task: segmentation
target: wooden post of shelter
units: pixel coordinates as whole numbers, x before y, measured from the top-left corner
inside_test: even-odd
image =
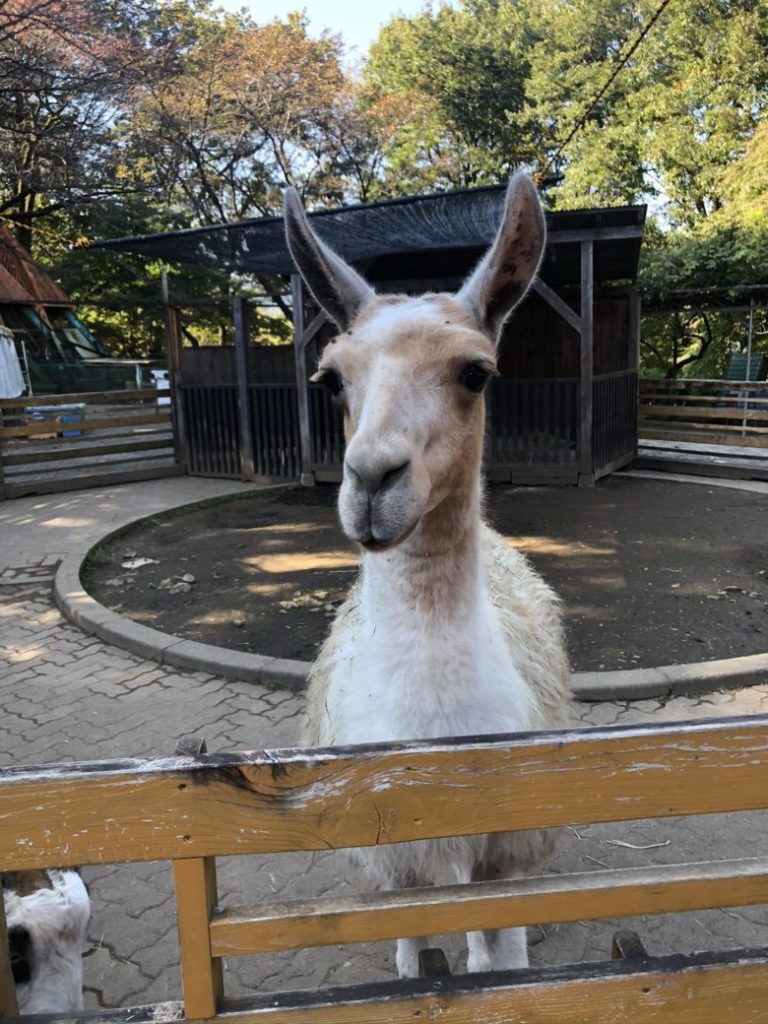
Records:
[[[593,453],[592,449],[593,431],[593,328],[594,306],[594,241],[585,240],[580,243],[581,278],[580,293],[580,326],[581,348],[580,371],[580,462],[579,481],[580,485],[593,483]]]
[[[176,463],[186,469],[187,465],[187,449],[181,388],[182,379],[181,370],[181,334],[179,308],[171,304],[167,272],[164,268],[162,272],[162,295],[164,318],[164,338],[168,367],[171,407],[171,413]]]
[[[635,371],[639,369],[640,347],[640,336],[641,326],[640,322],[641,300],[639,289],[634,286],[630,289],[629,302],[628,347],[628,369]],[[635,414],[635,429],[634,433],[635,441],[635,456],[639,447],[637,445],[639,432],[638,427],[640,396],[640,381],[638,372],[636,381],[634,410]]]
[[[292,302],[294,333],[295,374],[296,380],[299,424],[300,460],[300,483],[305,486],[313,486],[314,482],[310,412],[309,407],[309,395],[306,368],[306,352],[305,347],[307,340],[304,322],[304,309],[303,286],[301,278],[298,274],[292,274],[291,279]]]
[[[233,299],[233,312],[237,389],[238,424],[239,430],[241,475],[247,480],[252,480],[255,476],[253,437],[251,429],[251,407],[249,387],[249,350],[250,340],[248,299],[242,296],[238,296]]]

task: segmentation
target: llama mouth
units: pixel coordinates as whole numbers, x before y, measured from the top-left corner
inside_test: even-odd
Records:
[[[365,550],[372,553],[378,553],[386,551],[398,546],[411,536],[419,524],[421,518],[417,518],[403,533],[395,537],[389,538],[381,538],[371,534],[365,539],[358,539],[358,541]]]

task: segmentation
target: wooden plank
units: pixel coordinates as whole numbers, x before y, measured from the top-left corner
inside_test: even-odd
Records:
[[[593,241],[582,241],[580,248],[581,274],[580,297],[581,308],[580,399],[580,481],[583,476],[585,482],[591,482],[593,469],[593,346],[594,286]]]
[[[178,923],[180,958],[186,1018],[195,1020],[214,1016],[223,995],[223,980],[221,959],[213,960],[211,956],[209,925],[217,900],[216,866],[213,857],[174,861],[173,865]]]
[[[755,715],[679,725],[618,727],[362,747],[208,755],[191,764],[189,759],[129,760],[0,770],[0,862],[7,871],[77,864],[330,849],[588,822],[600,822],[765,808],[768,798],[768,715]]]
[[[170,392],[166,389],[144,388],[113,391],[27,396],[0,399],[0,409],[17,409],[63,405],[88,404],[111,404],[153,401],[160,397],[166,397]]]
[[[729,475],[745,479],[764,480],[768,479],[768,463],[760,463],[753,460],[719,459],[712,456],[667,452],[642,453],[636,461],[639,468],[650,468],[652,463],[656,468],[673,468],[677,470],[687,469],[692,472],[694,467],[699,467],[703,471],[708,470],[714,475]]]
[[[721,379],[690,379],[680,380],[650,379],[646,378],[641,381],[641,391],[645,388],[669,390],[691,391],[708,390],[717,392],[738,390],[761,391],[768,389],[768,382],[728,381]]]
[[[72,462],[57,461],[51,464],[45,463],[21,464],[15,466],[12,473],[8,475],[8,484],[18,483],[24,479],[51,479],[70,478],[75,475],[140,468],[144,466],[175,465],[172,447],[166,446],[165,450],[144,452],[131,452],[109,456],[98,456],[88,463],[76,460]]]
[[[646,450],[666,450],[725,456],[731,455],[742,458],[752,458],[756,460],[763,460],[768,459],[768,446],[763,447],[722,444],[717,443],[695,442],[665,438],[661,439],[644,439],[641,447]],[[749,439],[752,443],[756,439]]]
[[[0,437],[31,437],[41,434],[62,433],[62,431],[90,431],[127,426],[135,426],[147,424],[169,423],[171,419],[170,413],[155,413],[147,414],[143,413],[135,416],[125,416],[79,421],[75,423],[39,422],[29,422],[23,425],[0,428]]]
[[[172,436],[169,432],[166,436],[156,439],[138,434],[135,439],[119,443],[98,444],[95,438],[84,444],[78,444],[74,442],[63,447],[31,451],[21,450],[12,451],[3,456],[5,466],[28,465],[78,459],[99,457],[109,455],[134,452],[138,453],[161,449],[170,449],[174,445]]]
[[[603,227],[554,230],[547,233],[547,245],[551,247],[553,245],[603,241],[636,238],[641,240],[643,233],[643,224],[609,227]]]
[[[133,470],[127,470],[94,472],[82,475],[74,473],[63,479],[45,479],[33,480],[27,479],[22,482],[6,482],[6,496],[10,498],[28,495],[57,493],[80,489],[85,489],[110,486],[124,483],[169,478],[183,474],[182,468],[174,464],[157,467],[146,467]]]
[[[673,432],[679,433],[688,432],[710,433],[725,437],[730,441],[739,437],[739,444],[743,442],[741,425],[735,425],[711,423],[687,423],[679,421],[643,420],[641,406],[640,411],[640,424],[645,432],[652,429],[661,430],[669,434]],[[764,435],[768,434],[768,427],[758,427],[749,425],[745,428],[748,432],[747,437],[752,436],[764,443]]]
[[[694,427],[687,430],[683,424],[675,424],[669,429],[663,429],[657,422],[652,425],[644,425],[641,436],[641,441],[656,440],[674,442],[680,441],[684,442],[710,444],[722,446],[730,446],[738,437],[738,448],[750,447],[768,449],[768,440],[764,436],[751,434],[745,437],[732,433],[719,433],[716,428],[712,431],[707,431]]]
[[[732,407],[722,408],[698,408],[694,409],[689,407],[647,405],[643,404],[640,408],[642,416],[648,418],[675,419],[683,419],[694,422],[700,419],[717,419],[741,421],[745,419],[749,423],[768,422],[768,411],[754,410],[746,410]]]
[[[310,991],[262,994],[229,1003],[214,1019],[217,1024],[409,1024],[423,1020],[458,1024],[662,1024],[768,1024],[768,950],[746,949],[725,952],[621,960],[525,970],[410,980]],[[174,1024],[183,1018],[179,1002],[168,1003],[57,1020],[61,1024]]]
[[[456,933],[499,928],[679,912],[711,908],[755,905],[764,902],[768,893],[768,856],[729,861],[645,867],[537,877],[512,881],[489,882],[405,890],[353,897],[327,897],[308,900],[283,900],[246,907],[234,907],[215,915],[211,925],[211,950],[215,957],[240,956],[308,947]]]
[[[18,1014],[18,1007],[10,957],[10,952],[6,917],[3,896],[0,890],[0,1019],[15,1018]]]
[[[678,395],[658,391],[644,392],[641,396],[641,403],[647,402],[654,405],[657,401],[683,403],[685,407],[695,409],[699,407],[697,403],[719,403],[728,402],[727,408],[738,408],[742,409],[745,402],[751,407],[758,406],[758,411],[768,404],[768,398],[754,397],[740,398],[732,394],[712,395]]]

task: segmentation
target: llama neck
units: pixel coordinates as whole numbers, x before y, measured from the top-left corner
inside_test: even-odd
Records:
[[[363,561],[363,586],[368,608],[385,627],[388,621],[400,623],[404,615],[419,620],[429,619],[432,629],[443,621],[448,628],[454,623],[465,623],[483,591],[484,575],[480,550],[480,486],[478,481],[449,497],[425,516],[411,537],[390,552],[365,555]]]

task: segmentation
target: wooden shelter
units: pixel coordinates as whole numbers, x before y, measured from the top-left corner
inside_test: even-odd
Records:
[[[500,352],[501,377],[493,381],[489,392],[486,464],[490,480],[590,482],[631,461],[636,454],[639,300],[635,285],[646,207],[626,207],[549,213],[545,262],[534,288],[505,329]],[[340,417],[324,389],[308,384],[308,369],[332,331],[324,314],[316,309],[299,278],[286,247],[281,217],[268,217],[213,227],[106,241],[100,246],[139,252],[167,260],[223,267],[240,274],[290,277],[295,337],[293,366],[286,366],[284,349],[278,357],[249,344],[247,302],[235,299],[235,349],[181,349],[177,310],[169,300],[166,313],[174,387],[187,469],[196,474],[301,479],[304,483],[341,478],[343,440]],[[328,244],[364,273],[380,292],[455,290],[496,234],[506,189],[495,186],[431,196],[419,196],[310,214],[314,227]]]

